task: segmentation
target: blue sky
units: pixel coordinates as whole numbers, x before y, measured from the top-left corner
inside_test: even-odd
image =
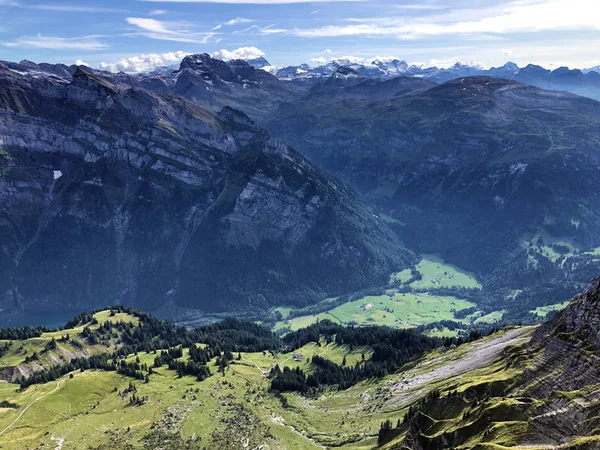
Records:
[[[273,65],[280,66],[312,61],[316,63],[347,56],[364,59],[393,56],[410,62],[431,65],[446,65],[458,59],[464,62],[475,61],[487,66],[500,65],[510,59],[522,65],[530,62],[549,66],[591,67],[600,63],[600,0],[358,0],[354,1],[336,0],[314,2],[305,0],[0,0],[0,59],[16,61],[23,60],[72,63],[82,61],[93,67],[130,71],[145,70],[155,65],[174,64],[185,54],[207,52],[225,58],[264,55]]]

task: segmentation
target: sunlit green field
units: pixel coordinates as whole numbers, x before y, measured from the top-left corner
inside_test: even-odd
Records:
[[[330,309],[318,314],[300,316],[289,319],[288,314],[294,309],[288,307],[278,308],[284,319],[275,324],[273,331],[288,330],[295,331],[325,319],[344,325],[383,325],[401,328],[409,328],[444,320],[456,320],[454,312],[474,306],[471,302],[450,296],[435,296],[435,289],[445,287],[459,287],[480,289],[481,285],[473,274],[446,263],[440,258],[434,255],[423,255],[423,258],[415,268],[422,276],[421,280],[414,281],[408,286],[420,292],[399,294],[393,286],[395,282],[407,283],[411,278],[411,269],[406,269],[390,276],[390,286],[386,295],[365,297]],[[502,311],[490,317],[490,323],[501,317]],[[448,334],[448,330],[436,332],[444,336]],[[328,299],[323,302],[334,300]]]
[[[502,318],[506,311],[504,310],[500,310],[502,311],[495,311],[489,314],[479,317],[472,322],[476,325],[484,324],[488,324],[500,322]]]
[[[367,296],[361,299],[341,305],[327,312],[314,315],[297,317],[285,322],[283,326],[287,326],[293,331],[307,326],[319,320],[329,319],[337,323],[348,325],[385,325],[400,328],[411,328],[420,325],[445,320],[454,319],[454,312],[474,306],[471,302],[448,296],[439,296],[432,293],[390,293],[389,295],[375,296]]]
[[[548,313],[556,311],[559,311],[565,308],[570,302],[571,301],[566,301],[561,303],[550,305],[538,307],[533,310],[529,311],[541,317],[545,317]]]
[[[415,289],[434,289],[440,287],[460,287],[481,289],[481,287],[474,274],[464,271],[453,265],[445,263],[443,259],[433,255],[423,255],[423,258],[416,267],[422,276],[422,280],[415,281],[409,285]]]

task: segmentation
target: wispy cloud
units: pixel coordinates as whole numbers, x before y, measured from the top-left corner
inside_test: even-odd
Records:
[[[49,36],[44,36],[39,34],[36,36],[26,36],[18,38],[12,41],[3,42],[2,45],[10,47],[46,49],[59,50],[76,50],[95,51],[110,48],[108,45],[97,40],[97,36],[88,36],[68,38]]]
[[[465,20],[469,16],[463,11],[414,20],[399,17],[365,20],[371,23],[361,23],[365,19],[348,19],[359,24],[338,26],[331,25],[318,28],[289,30],[291,34],[304,37],[331,37],[364,35],[369,36],[379,36],[390,35],[405,39],[453,34],[501,34],[515,32],[532,32],[552,30],[563,30],[600,29],[600,21],[596,20],[600,13],[600,4],[595,0],[545,0],[533,3],[529,1],[515,1],[501,6],[473,11],[473,20]]]
[[[182,51],[175,52],[172,52],[160,54],[152,53],[139,55],[127,58],[124,58],[115,63],[110,63],[100,62],[99,69],[114,72],[124,71],[122,72],[134,73],[145,72],[156,68],[165,66],[169,64],[180,62],[183,58],[189,54]]]
[[[255,22],[253,21],[255,20],[240,17],[236,17],[236,18],[230,20],[224,23],[226,24],[223,25],[232,26],[238,24]]]
[[[271,24],[271,25],[266,26],[259,29],[261,33],[266,34],[279,34],[284,33],[288,31],[287,29],[279,28],[275,28],[275,24]]]
[[[151,18],[137,18],[131,17],[126,19],[127,23],[138,28],[138,35],[142,35],[152,39],[190,43],[205,43],[216,34],[212,31],[208,32],[200,32],[187,29],[189,24],[178,22],[166,22]]]
[[[282,34],[287,33],[289,34],[291,30],[283,28],[275,28],[275,24],[272,24],[262,27],[255,25],[242,29],[233,31],[231,34],[234,35],[246,35],[244,34],[253,35],[267,35]]]
[[[148,14],[152,16],[163,15],[167,13],[167,11],[165,10],[155,9],[157,10],[153,10]]]
[[[137,26],[143,30],[148,31],[155,33],[175,34],[176,32],[168,29],[166,23],[155,19],[149,18],[127,18],[126,20],[129,24]]]

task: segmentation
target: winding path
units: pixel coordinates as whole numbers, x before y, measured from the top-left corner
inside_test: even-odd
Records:
[[[24,415],[27,410],[37,402],[42,399],[51,394],[57,391],[60,387],[61,382],[58,382],[56,388],[53,390],[43,395],[35,400],[24,408],[24,409],[14,421],[4,429],[5,430],[0,431],[0,436],[1,436],[6,432],[14,425],[18,422],[20,418]]]

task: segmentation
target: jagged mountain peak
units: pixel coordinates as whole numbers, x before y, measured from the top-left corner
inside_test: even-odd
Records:
[[[267,60],[263,57],[257,57],[259,58],[255,58],[246,60],[247,63],[251,66],[257,69],[262,69],[263,67],[267,67],[271,66],[271,65],[268,60]]]
[[[515,63],[512,61],[508,61],[501,67],[517,70],[519,69],[519,66]]]
[[[226,62],[219,59],[213,58],[207,53],[201,53],[193,55],[189,55],[184,58],[179,66],[179,70],[183,71],[187,69],[197,72],[209,72],[217,74],[220,76],[228,79],[231,78],[231,68]]]
[[[332,78],[341,78],[345,79],[350,78],[362,78],[362,77],[361,73],[357,70],[354,69],[347,66],[341,66],[332,74]]]
[[[550,73],[551,71],[539,65],[532,64],[528,64],[528,65],[521,69],[521,72],[526,73],[538,73],[543,74]]]

